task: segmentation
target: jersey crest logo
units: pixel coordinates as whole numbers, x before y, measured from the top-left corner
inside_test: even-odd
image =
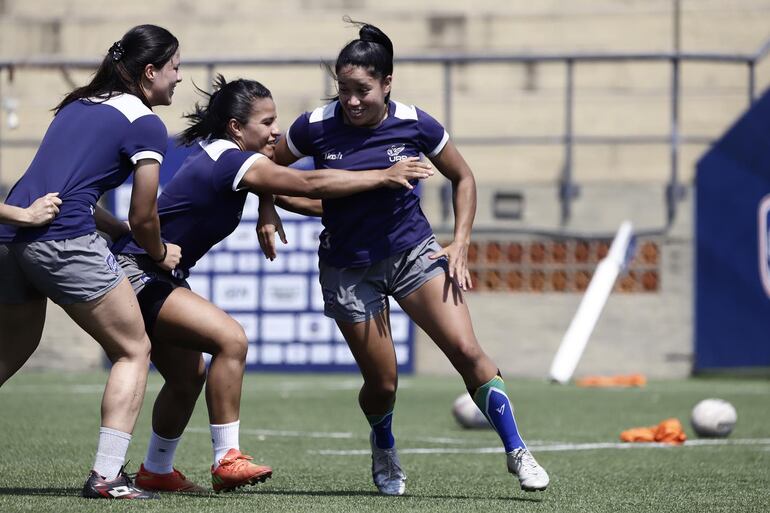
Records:
[[[388,156],[393,157],[397,156],[404,150],[405,146],[406,145],[400,144],[402,145],[392,145],[387,151]]]
[[[401,153],[405,150],[405,145],[403,144],[398,145],[394,143],[387,151],[388,156],[390,162],[397,162],[409,158],[409,156]]]

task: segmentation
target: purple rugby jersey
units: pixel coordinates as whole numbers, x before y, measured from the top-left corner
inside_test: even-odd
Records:
[[[298,117],[287,132],[287,144],[295,157],[312,156],[316,167],[353,170],[384,169],[404,158],[425,155],[432,158],[443,149],[449,138],[442,125],[422,110],[393,101],[388,103],[388,117],[376,128],[361,128],[345,124],[338,100]],[[396,189],[381,188],[341,198],[323,200],[323,231],[320,236],[319,256],[325,263],[334,267],[362,267],[412,248],[431,235],[432,230],[420,207],[419,198],[415,192],[402,188]]]
[[[128,94],[120,94],[105,101],[76,100],[64,107],[53,119],[29,168],[11,190],[6,200],[7,204],[26,208],[37,198],[49,192],[58,192],[62,202],[59,215],[49,224],[41,227],[23,228],[0,224],[0,243],[57,240],[73,238],[95,231],[94,206],[103,193],[122,184],[133,170],[136,163],[142,159],[154,159],[161,163],[167,147],[167,131],[161,120],[138,97]]]
[[[238,187],[245,173],[258,158],[267,158],[263,154],[241,150],[230,140],[218,139],[199,143],[201,150],[193,153],[187,158],[171,180],[165,186],[158,200],[158,210],[163,240],[179,245],[182,249],[182,259],[177,269],[187,275],[196,262],[215,245],[232,233],[239,224],[248,192]],[[114,253],[145,254],[144,250],[129,235],[115,243],[111,249]]]

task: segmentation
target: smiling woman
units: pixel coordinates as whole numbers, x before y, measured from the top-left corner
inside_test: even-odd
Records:
[[[240,79],[228,82],[219,74],[214,84],[214,90],[205,105],[196,104],[194,111],[186,116],[191,123],[181,136],[182,142],[200,146],[184,163],[164,189],[157,202],[163,239],[184,248],[184,254],[173,274],[161,268],[122,223],[112,221],[102,227],[117,241],[112,248],[135,291],[152,345],[152,360],[166,381],[154,405],[153,432],[146,458],[137,475],[137,484],[145,489],[168,491],[187,491],[200,488],[173,468],[174,453],[205,381],[206,395],[213,446],[212,484],[215,491],[227,490],[263,481],[273,474],[269,467],[250,463],[239,447],[240,398],[248,341],[241,325],[218,307],[192,292],[185,279],[196,262],[238,226],[247,196],[250,192],[260,194],[260,215],[274,216],[272,193],[318,197],[336,197],[379,187],[411,187],[409,180],[424,178],[431,174],[430,166],[412,160],[400,162],[388,169],[352,173],[342,170],[300,171],[275,164],[272,159],[279,132],[276,107],[269,90],[257,81]],[[321,205],[315,200],[294,203],[286,197],[280,203],[296,211],[319,215]],[[212,355],[207,377],[201,351]]]
[[[179,81],[179,42],[169,31],[153,25],[140,25],[128,31],[120,40],[113,43],[89,84],[68,93],[59,105],[33,162],[8,195],[7,204],[24,209],[35,207],[33,200],[55,190],[59,195],[50,200],[60,211],[50,224],[36,227],[0,225],[0,385],[7,381],[26,361],[38,346],[45,320],[46,296],[56,303],[101,345],[112,364],[102,403],[102,419],[95,462],[81,493],[88,498],[156,498],[134,486],[122,466],[144,393],[150,348],[139,311],[139,306],[127,280],[102,238],[96,234],[96,203],[105,191],[119,186],[133,172],[134,179],[129,217],[138,242],[163,270],[172,270],[181,256],[179,247],[161,241],[156,205],[159,169],[166,149],[167,128],[152,110],[155,105],[170,105],[174,88]]]
[[[438,244],[420,207],[419,196],[411,190],[378,190],[323,202],[323,231],[320,237],[319,268],[325,315],[334,319],[350,347],[364,379],[358,401],[371,427],[372,479],[381,494],[402,496],[406,488],[406,475],[400,463],[391,426],[398,382],[396,355],[390,330],[388,295],[393,297],[413,320],[434,340],[463,378],[471,396],[500,436],[507,454],[507,467],[518,479],[521,488],[530,491],[547,489],[549,475],[534,459],[519,434],[503,379],[476,339],[463,291],[471,286],[467,257],[476,205],[476,189],[473,173],[439,122],[419,108],[390,100],[393,83],[393,43],[378,27],[346,20],[359,26],[359,38],[347,43],[339,53],[333,72],[339,95],[330,103],[298,117],[275,149],[277,162],[287,164],[310,155],[318,167],[363,169],[425,156],[452,182],[455,219],[454,241],[443,247]]]

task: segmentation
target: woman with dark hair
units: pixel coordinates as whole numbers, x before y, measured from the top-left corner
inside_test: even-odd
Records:
[[[180,77],[178,40],[166,30],[149,24],[133,28],[111,47],[90,83],[69,93],[60,104],[31,165],[9,193],[7,204],[26,209],[37,198],[52,190],[58,192],[60,214],[49,224],[38,227],[0,226],[0,386],[26,362],[39,343],[45,319],[46,298],[50,298],[101,345],[112,364],[101,404],[101,424],[96,459],[81,493],[87,498],[154,499],[156,495],[136,488],[122,466],[143,398],[149,363],[150,342],[144,330],[138,303],[129,283],[103,239],[96,234],[96,202],[105,191],[119,186],[133,171],[134,179],[129,218],[138,242],[161,268],[172,271],[182,257],[178,246],[161,242],[156,206],[159,169],[167,144],[166,128],[151,107],[169,104]]]
[[[220,74],[206,106],[197,105],[180,140],[188,144],[197,143],[200,148],[187,159],[164,189],[158,201],[162,238],[182,247],[184,255],[173,274],[158,266],[150,255],[129,234],[125,225],[116,221],[102,228],[114,239],[119,238],[112,248],[136,292],[152,345],[152,361],[166,380],[153,409],[153,432],[147,456],[137,475],[137,485],[146,489],[168,491],[187,491],[200,489],[173,467],[174,452],[204,383],[213,445],[212,486],[217,492],[263,481],[273,474],[269,467],[252,464],[239,448],[239,417],[241,388],[248,344],[243,328],[231,317],[215,305],[192,292],[185,279],[198,260],[238,226],[248,193],[263,194],[268,205],[260,204],[260,213],[273,214],[272,194],[319,197],[337,197],[379,187],[412,188],[408,180],[425,178],[432,174],[430,166],[411,159],[402,161],[385,170],[354,172],[336,170],[300,171],[276,165],[271,159],[279,131],[275,104],[269,90],[256,81],[240,79],[227,83]],[[319,213],[317,202],[306,201],[285,206],[304,213]],[[213,355],[207,373],[201,352]]]
[[[393,296],[406,313],[434,340],[460,374],[475,401],[500,436],[506,449],[508,469],[515,474],[524,490],[544,490],[550,482],[547,474],[528,451],[518,432],[511,405],[497,367],[483,351],[475,336],[463,291],[471,286],[467,257],[476,203],[476,188],[472,172],[442,126],[436,120],[418,108],[390,100],[393,68],[393,44],[383,32],[369,24],[360,24],[359,37],[341,49],[334,70],[339,96],[331,103],[298,117],[276,148],[276,162],[287,165],[304,156],[313,156],[316,167],[359,169],[383,166],[390,162],[423,154],[452,182],[455,219],[454,240],[443,248],[437,243],[414,190],[376,190],[341,198],[323,200],[323,231],[320,236],[320,277],[326,315],[336,320],[365,379],[358,401],[371,427],[372,469],[374,483],[382,494],[401,495],[405,490],[406,476],[401,467],[391,428],[397,385],[397,363],[390,330],[387,296]],[[265,250],[272,255],[274,248],[269,225],[260,227]]]

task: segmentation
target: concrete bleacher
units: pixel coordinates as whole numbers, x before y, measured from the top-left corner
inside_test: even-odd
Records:
[[[173,106],[156,110],[173,133],[184,127],[182,117],[198,98],[191,83],[205,88],[207,76],[203,68],[185,67],[184,58],[278,57],[282,56],[331,57],[357,33],[341,21],[344,14],[377,24],[394,40],[397,55],[439,54],[449,52],[499,53],[670,52],[673,47],[671,0],[570,0],[525,1],[393,0],[386,3],[367,0],[289,0],[257,9],[254,3],[138,0],[132,2],[71,0],[0,0],[0,60],[48,57],[99,60],[113,41],[134,24],[153,22],[167,27],[181,40],[184,82],[177,90]],[[661,376],[686,374],[691,346],[691,197],[687,193],[671,232],[662,242],[661,289],[653,295],[612,297],[586,356],[586,371],[608,370],[625,353],[624,365]],[[528,66],[517,64],[469,65],[454,69],[453,137],[557,135],[563,134],[565,66],[551,63]],[[582,187],[569,228],[576,231],[610,233],[625,217],[648,229],[665,225],[664,192],[671,160],[667,146],[611,144],[574,147],[574,178]],[[670,67],[663,63],[579,63],[575,70],[575,134],[667,136],[670,125]],[[483,292],[470,297],[478,336],[508,374],[542,375],[580,299],[580,294],[522,294]],[[459,145],[475,173],[480,193],[478,224],[495,225],[489,199],[498,190],[520,191],[526,199],[522,220],[500,226],[559,228],[558,180],[564,160],[561,145]],[[88,72],[19,68],[12,76],[0,71],[0,98],[16,98],[21,125],[11,132],[3,117],[0,127],[0,185],[8,186],[23,172],[51,118],[50,110],[73,85],[87,81]],[[681,0],[681,51],[753,54],[770,35],[766,23],[770,0]],[[681,133],[716,139],[747,106],[747,72],[745,67],[725,64],[683,64],[682,69]],[[229,78],[244,76],[261,80],[273,91],[284,128],[301,112],[321,103],[329,83],[319,66],[305,67],[217,68]],[[440,67],[406,64],[395,69],[394,98],[417,105],[444,121]],[[56,307],[52,307],[43,347],[84,339]],[[447,372],[448,364],[424,338],[419,339],[418,371]],[[681,180],[691,188],[695,163],[708,144],[682,146],[679,159]],[[426,184],[425,211],[440,226],[439,179]],[[770,63],[757,68],[757,91],[770,84]],[[650,357],[641,356],[643,340],[651,344]],[[37,358],[35,365],[47,365],[47,359]]]

